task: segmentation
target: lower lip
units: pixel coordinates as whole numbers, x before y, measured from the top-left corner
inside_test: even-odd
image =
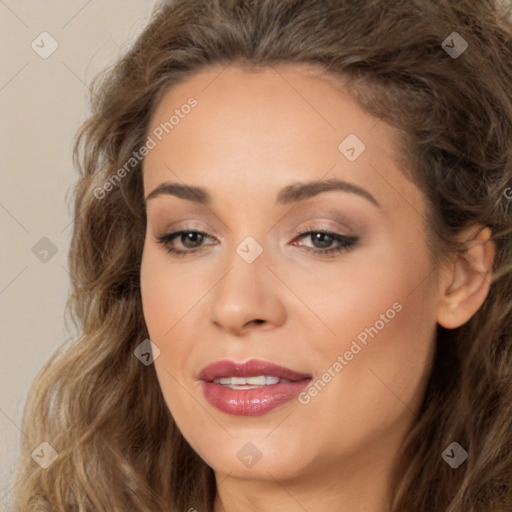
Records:
[[[303,379],[303,380],[286,383],[280,383],[272,385],[267,385],[260,388],[241,390],[234,390],[213,382],[202,382],[203,391],[206,398],[210,403],[219,410],[228,414],[242,416],[255,416],[264,414],[274,409],[291,400],[302,392],[310,383],[312,379]]]

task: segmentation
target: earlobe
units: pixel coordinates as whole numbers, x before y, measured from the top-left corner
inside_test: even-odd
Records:
[[[488,294],[491,282],[493,264],[496,251],[496,243],[490,239],[492,231],[487,227],[478,227],[475,234],[475,226],[465,232],[464,237],[469,239],[465,250],[452,259],[450,268],[445,273],[446,279],[442,280],[441,296],[438,308],[438,316],[437,320],[440,325],[448,329],[454,329],[466,323],[482,305]]]

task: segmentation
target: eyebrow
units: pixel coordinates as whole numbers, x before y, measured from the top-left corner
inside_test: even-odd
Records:
[[[366,199],[376,207],[381,208],[381,206],[371,193],[363,188],[349,182],[337,179],[330,179],[320,181],[300,182],[289,185],[280,190],[277,196],[276,204],[284,205],[299,202],[329,191],[340,191],[355,194]],[[163,182],[154,189],[145,199],[146,202],[156,197],[164,195],[170,195],[197,203],[202,203],[209,206],[212,202],[211,195],[203,188],[195,186],[178,183]]]

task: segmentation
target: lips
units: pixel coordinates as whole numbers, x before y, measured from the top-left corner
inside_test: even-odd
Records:
[[[299,380],[311,378],[311,375],[297,372],[288,368],[265,361],[259,360],[250,360],[244,363],[239,363],[229,360],[222,360],[211,364],[202,369],[199,375],[199,379],[208,382],[212,382],[215,378],[230,377],[249,377],[263,375],[274,376],[294,382]]]
[[[222,360],[211,364],[202,369],[199,375],[204,395],[208,402],[219,410],[228,414],[244,416],[254,416],[264,414],[294,398],[308,385],[312,378],[310,374],[301,373],[276,364],[260,360],[252,360],[242,363],[226,360]],[[263,385],[233,386],[221,384],[222,380],[231,377],[247,378],[260,376],[275,377],[281,379],[276,384],[274,379],[267,379],[268,383]]]

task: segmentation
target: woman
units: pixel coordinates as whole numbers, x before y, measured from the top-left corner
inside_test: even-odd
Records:
[[[79,133],[74,154],[81,175],[75,190],[75,224],[69,260],[74,289],[68,308],[82,331],[78,341],[49,360],[32,386],[24,417],[22,453],[18,470],[17,503],[20,511],[188,511],[279,510],[394,512],[430,511],[512,511],[511,243],[512,153],[512,30],[505,4],[486,0],[443,1],[179,0],[156,8],[154,17],[128,53],[94,85],[92,114]]]

